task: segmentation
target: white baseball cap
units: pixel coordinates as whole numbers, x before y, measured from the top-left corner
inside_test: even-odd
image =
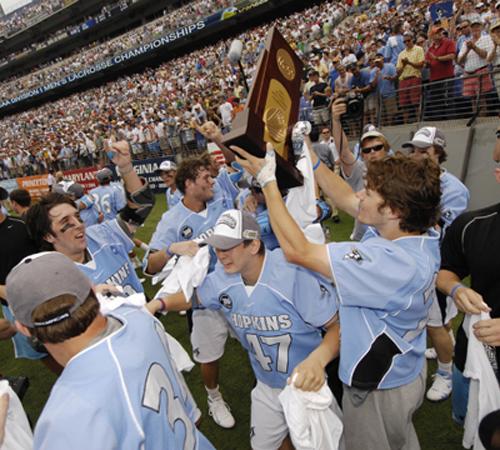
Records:
[[[439,128],[435,127],[423,127],[418,130],[414,135],[412,140],[407,142],[402,145],[402,147],[411,147],[424,148],[429,147],[433,145],[437,145],[443,148],[447,147],[446,146],[446,140],[443,132]]]
[[[219,217],[214,228],[213,233],[205,240],[208,244],[217,249],[224,250],[228,250],[240,244],[246,240],[251,240],[260,239],[260,228],[254,216],[248,212],[234,209],[223,212]]]
[[[160,165],[158,169],[158,171],[162,171],[166,172],[171,171],[176,171],[177,169],[177,167],[175,163],[169,160],[164,160]]]
[[[375,129],[370,129],[363,134],[360,140],[361,144],[365,139],[372,138],[381,138],[385,140],[386,140],[385,136],[381,133]]]

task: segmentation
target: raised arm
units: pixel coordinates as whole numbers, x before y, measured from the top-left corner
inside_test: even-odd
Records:
[[[349,146],[348,140],[343,130],[341,122],[341,117],[346,113],[347,107],[344,99],[341,98],[334,101],[332,105],[332,133],[337,150],[338,148],[341,169],[345,176],[348,177],[352,174],[353,166],[356,160],[354,155]]]
[[[273,148],[268,143],[268,154],[265,160],[253,156],[242,149],[235,147],[231,147],[239,156],[235,159],[250,173],[256,177],[263,190],[273,230],[288,261],[298,264],[317,272],[329,278],[332,277],[326,246],[314,244],[308,241],[303,232],[288,211],[284,203],[275,178],[275,160]]]

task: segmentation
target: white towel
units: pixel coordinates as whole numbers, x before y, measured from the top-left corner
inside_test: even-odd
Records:
[[[210,260],[210,255],[208,245],[200,248],[194,257],[186,256],[180,256],[177,261],[172,271],[164,281],[160,290],[156,293],[155,298],[173,294],[182,291],[186,297],[186,301],[190,300],[193,294],[195,288],[201,284],[205,278],[208,271]]]
[[[301,156],[296,165],[297,169],[301,172],[304,178],[304,185],[290,189],[286,198],[286,206],[288,210],[301,229],[305,229],[317,219],[316,200],[314,174],[312,164],[311,157],[305,142]]]
[[[500,388],[485,348],[484,344],[479,341],[475,336],[473,332],[473,326],[477,321],[491,319],[488,313],[483,312],[479,315],[467,315],[463,325],[464,329],[468,334],[467,358],[463,374],[465,377],[470,378],[470,383],[467,410],[464,426],[463,444],[464,448],[470,448],[473,446],[475,450],[485,450],[480,440],[478,432],[480,421],[490,412],[500,409]],[[491,357],[495,359],[495,354],[493,349]]]
[[[141,308],[146,304],[146,299],[143,293],[139,293],[128,296],[108,296],[100,294],[96,294],[100,305],[101,314],[106,315],[124,304]],[[167,341],[170,352],[170,355],[179,372],[185,371],[189,371],[194,367],[194,363],[191,359],[189,355],[175,338],[165,331],[167,337]]]
[[[4,439],[3,443],[0,447],[1,450],[29,450],[33,448],[33,435],[27,417],[20,400],[5,379],[0,382],[0,396],[7,393],[9,397],[9,404],[7,412],[7,417],[5,422]]]
[[[325,381],[321,389],[315,392],[304,391],[297,388],[292,384],[286,386],[280,394],[279,398],[283,408],[291,439],[296,450],[331,450],[342,449],[343,445],[341,440],[343,428],[341,411]]]

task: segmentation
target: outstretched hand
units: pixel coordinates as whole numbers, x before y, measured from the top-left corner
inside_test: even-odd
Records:
[[[131,162],[131,157],[130,148],[128,142],[124,140],[116,142],[112,142],[110,145],[110,153],[114,154],[111,159],[114,164],[119,168],[123,168],[128,166]]]
[[[236,160],[244,169],[254,177],[255,177],[262,189],[269,183],[276,180],[275,174],[276,168],[276,160],[274,150],[271,144],[266,145],[267,152],[265,158],[259,158],[247,152],[239,147],[231,146],[231,150],[236,153]]]

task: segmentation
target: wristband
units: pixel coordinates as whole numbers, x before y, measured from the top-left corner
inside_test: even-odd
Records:
[[[321,159],[320,161],[319,157],[317,162],[313,167],[313,171],[316,171],[319,166],[320,166],[321,162]]]
[[[453,300],[457,290],[460,288],[465,287],[462,283],[456,283],[452,288],[449,294],[449,295]]]
[[[162,306],[161,307],[159,310],[159,312],[163,312],[166,311],[167,307],[166,303],[163,298],[160,297],[156,299],[159,300]]]
[[[166,247],[165,251],[167,255],[167,256],[171,257],[174,256],[174,253],[171,252],[170,249],[171,244],[169,244],[167,248]]]

